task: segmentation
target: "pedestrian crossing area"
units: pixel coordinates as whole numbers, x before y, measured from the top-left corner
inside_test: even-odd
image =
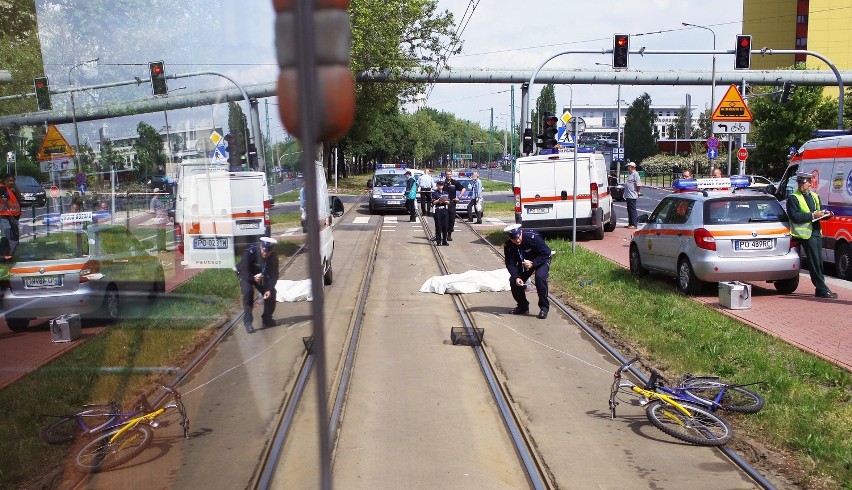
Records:
[[[419,219],[414,222],[410,222],[408,216],[384,216],[383,231],[392,231],[406,227],[419,228],[422,226]],[[355,225],[362,226],[377,222],[383,217],[379,216],[355,216],[338,224],[338,226]],[[483,217],[483,225],[472,224],[474,227],[499,226],[505,226],[514,222],[509,218],[505,218]],[[301,227],[286,228],[282,233],[275,235],[284,237],[304,234]],[[433,224],[431,218],[427,218],[429,225]],[[464,218],[457,218],[457,222],[464,221]]]

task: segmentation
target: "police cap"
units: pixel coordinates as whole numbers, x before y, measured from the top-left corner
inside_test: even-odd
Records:
[[[504,228],[504,230],[510,238],[515,238],[519,236],[522,232],[522,228],[521,224],[513,224]]]
[[[796,175],[796,182],[799,183],[807,182],[812,180],[813,176],[811,173],[805,172],[798,172]]]

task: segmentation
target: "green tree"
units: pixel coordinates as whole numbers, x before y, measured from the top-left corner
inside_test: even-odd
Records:
[[[539,96],[536,101],[535,113],[532,126],[534,130],[534,134],[540,134],[543,130],[543,124],[542,120],[545,115],[556,115],[556,109],[555,90],[553,84],[548,84],[543,87]]]
[[[239,104],[233,102],[229,102],[228,107],[228,127],[229,139],[233,138],[229,143],[227,150],[229,154],[229,162],[232,165],[241,165],[241,159],[245,154],[247,146],[246,143],[246,134],[248,125],[246,116]]]
[[[747,163],[748,173],[756,173],[776,177],[780,177],[787,165],[789,148],[793,146],[797,147],[812,137],[812,131],[818,129],[835,128],[837,124],[837,112],[838,108],[836,99],[824,96],[822,87],[801,86],[792,90],[787,103],[783,104],[769,96],[755,96],[750,99],[749,107],[753,115],[752,131],[747,140],[756,144],[756,148],[750,151]],[[756,88],[755,93],[768,93],[772,88]]]
[[[696,138],[700,138],[705,139],[710,137],[712,129],[712,121],[711,119],[712,109],[706,109],[699,114],[697,124],[697,128],[694,130],[693,135]]]
[[[102,171],[107,171],[111,170],[113,166],[117,167],[120,162],[120,158],[116,151],[112,140],[107,137],[104,137],[101,142],[100,147],[100,162],[99,164]]]
[[[667,130],[667,134],[669,135],[669,139],[688,139],[692,137],[692,128],[687,127],[688,119],[688,110],[685,106],[681,106],[678,111],[676,119],[673,123],[668,125]]]
[[[137,126],[137,139],[133,146],[136,153],[137,170],[142,174],[143,180],[147,182],[149,175],[163,171],[166,159],[163,147],[163,141],[155,128],[144,122],[139,122]]]
[[[33,93],[33,78],[43,75],[42,47],[39,35],[34,0],[10,0],[0,2],[0,69],[9,70],[12,74],[12,83],[0,84],[0,96],[29,93]],[[13,99],[0,102],[0,114],[12,114],[36,111],[35,98],[28,97],[21,99]]]
[[[644,93],[632,102],[626,113],[624,129],[624,137],[625,157],[629,160],[640,162],[650,156],[658,153],[654,136],[654,124],[656,120],[656,114],[651,108],[651,98],[648,93]]]

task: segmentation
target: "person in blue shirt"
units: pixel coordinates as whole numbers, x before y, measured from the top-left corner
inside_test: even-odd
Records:
[[[417,182],[412,176],[411,171],[405,171],[406,181],[406,185],[404,195],[406,208],[409,212],[410,216],[410,222],[416,222],[416,208],[417,186]]]
[[[439,180],[435,182],[436,188],[432,193],[433,212],[435,223],[435,240],[437,246],[448,246],[449,208],[449,196],[444,192],[445,184],[443,180]]]
[[[244,327],[249,334],[255,332],[253,325],[253,316],[254,294],[255,289],[263,296],[263,312],[261,317],[263,327],[271,327],[276,325],[273,316],[276,305],[276,287],[279,277],[279,259],[274,247],[277,242],[274,238],[262,237],[260,243],[247,246],[237,267],[237,273],[239,277],[244,315],[243,319]]]
[[[467,208],[468,218],[468,222],[473,222],[474,214],[476,217],[476,224],[482,224],[482,216],[483,214],[482,209],[483,187],[477,171],[472,174],[472,181],[470,187],[470,191],[471,199]]]
[[[519,223],[507,226],[504,230],[508,234],[508,239],[504,245],[505,265],[510,274],[510,284],[512,295],[518,305],[509,312],[517,316],[529,313],[529,302],[526,298],[525,291],[525,283],[534,274],[540,311],[537,317],[541,319],[547,319],[550,305],[548,297],[548,279],[552,252],[538,232],[531,230],[524,230]]]

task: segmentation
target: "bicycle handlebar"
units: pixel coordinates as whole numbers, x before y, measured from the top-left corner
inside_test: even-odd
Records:
[[[640,359],[640,356],[636,356],[631,360],[621,366],[618,371],[620,373],[628,370],[632,364],[633,364]]]

